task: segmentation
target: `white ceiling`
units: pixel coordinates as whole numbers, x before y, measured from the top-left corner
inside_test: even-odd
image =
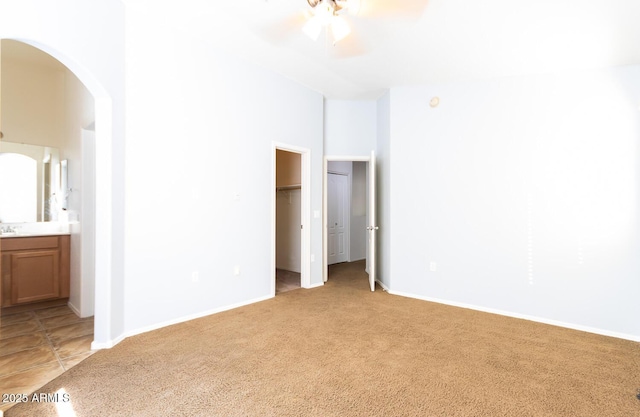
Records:
[[[352,34],[335,47],[322,39],[314,42],[302,33],[303,14],[310,9],[306,0],[123,0],[128,6],[139,8],[151,17],[201,37],[211,44],[282,74],[331,98],[360,99],[376,98],[389,87],[410,84],[456,81],[596,68],[640,63],[640,0],[361,0],[361,13],[355,16],[344,14],[354,28]],[[353,55],[355,41],[360,45],[358,54]]]
[[[315,42],[305,36],[292,18],[309,9],[306,0],[234,0],[230,1],[190,0],[127,0],[128,4],[144,7],[148,13],[205,38],[209,42],[293,79],[331,98],[374,98],[387,88],[398,85],[467,80],[605,67],[640,63],[640,0],[395,0],[362,0],[362,7],[381,11],[386,8],[404,6],[413,11],[411,18],[405,16],[371,17],[346,15],[354,27],[354,33],[365,45],[366,53],[349,57],[335,57],[333,47],[320,40]],[[278,39],[276,27],[282,29]]]

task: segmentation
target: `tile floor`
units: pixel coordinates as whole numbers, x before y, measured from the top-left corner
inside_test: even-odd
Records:
[[[0,395],[7,393],[29,393],[33,392],[92,354],[90,346],[93,339],[94,322],[93,317],[81,319],[65,304],[59,305],[35,306],[30,309],[0,309]],[[300,288],[300,273],[277,269],[276,274],[276,294]],[[12,405],[0,403],[0,415]]]
[[[276,294],[292,290],[301,288],[300,283],[300,273],[298,273],[281,269],[276,269]]]
[[[4,309],[0,311],[0,395],[13,393],[30,394],[92,354],[91,348],[94,326],[93,317],[82,319],[75,315],[67,305],[41,306],[34,305],[32,309]],[[0,414],[14,404],[4,404],[0,402]]]

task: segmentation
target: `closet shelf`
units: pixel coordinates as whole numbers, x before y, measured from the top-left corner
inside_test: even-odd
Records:
[[[276,189],[276,191],[283,191],[292,190],[301,189],[301,184],[296,184],[298,185],[277,186]]]

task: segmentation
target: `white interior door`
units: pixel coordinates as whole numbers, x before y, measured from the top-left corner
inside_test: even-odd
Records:
[[[369,164],[369,215],[369,224],[367,228],[369,236],[369,251],[368,255],[369,263],[369,280],[371,291],[375,291],[376,271],[376,236],[378,228],[376,220],[376,166],[375,153],[372,149]]]
[[[332,173],[328,173],[327,191],[328,197],[328,264],[333,264],[348,261],[347,242],[347,228],[348,224],[347,217],[349,214],[346,209],[347,205],[348,191],[348,177],[344,175]]]

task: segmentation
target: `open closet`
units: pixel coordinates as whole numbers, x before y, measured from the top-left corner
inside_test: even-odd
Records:
[[[299,288],[301,287],[301,206],[302,202],[301,187],[301,154],[277,149],[276,154],[276,272],[276,294]]]

